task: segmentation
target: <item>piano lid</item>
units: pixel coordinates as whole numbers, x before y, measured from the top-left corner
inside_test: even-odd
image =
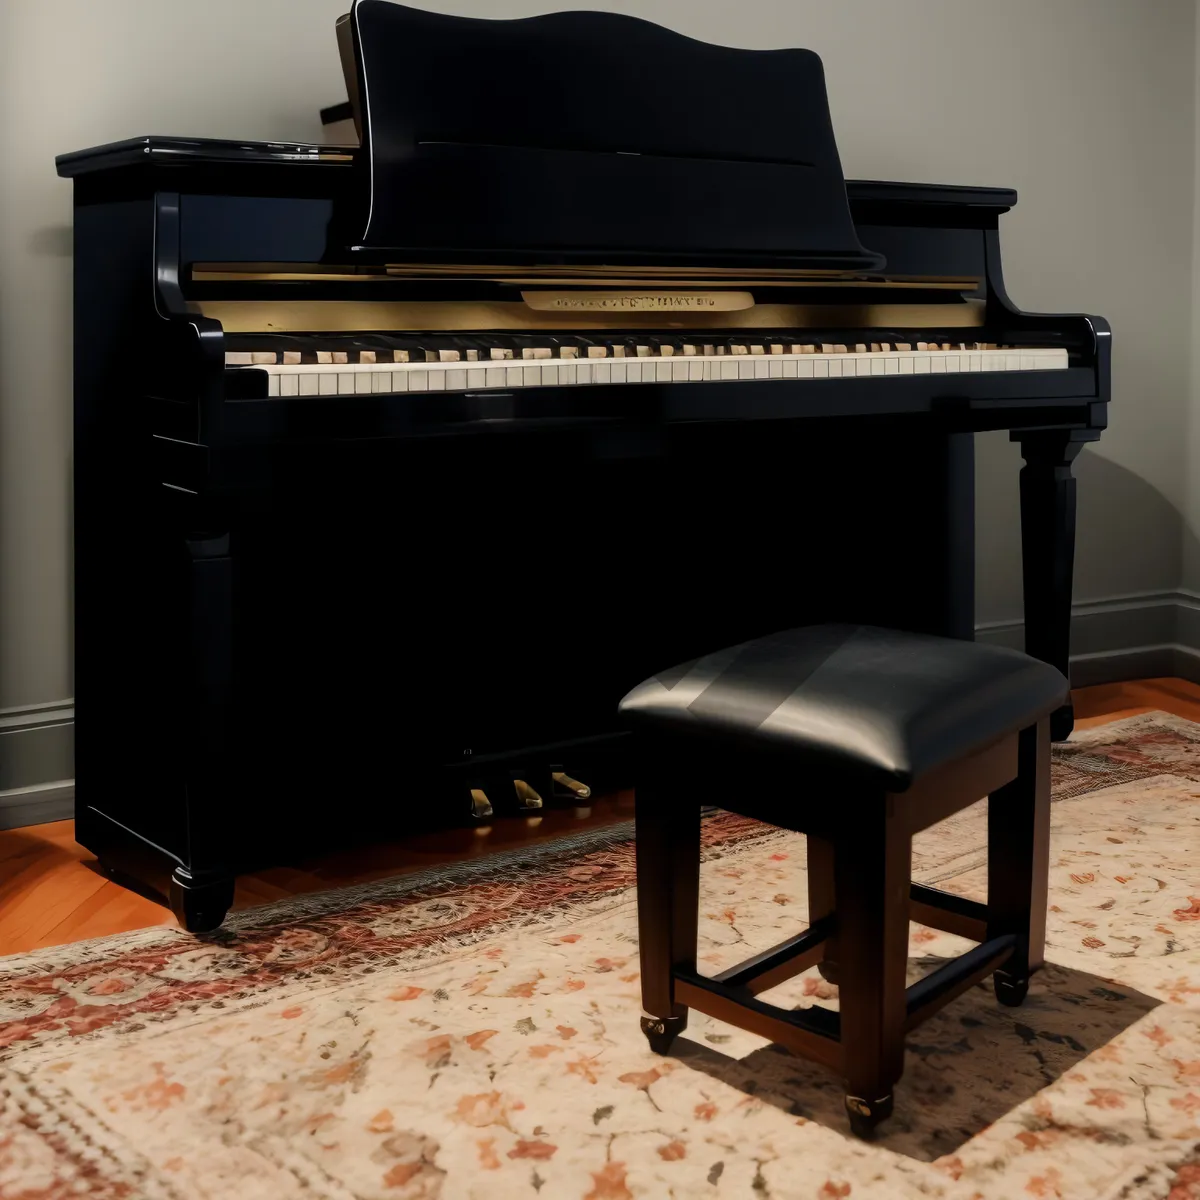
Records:
[[[634,17],[596,12],[570,12],[513,20],[473,19],[430,13],[382,0],[356,0],[348,20],[355,76],[347,80],[362,132],[369,198],[359,253],[404,260],[475,253],[517,261],[698,262],[789,267],[798,271],[864,272],[882,269],[883,257],[863,248],[855,233],[831,123],[820,57],[809,50],[734,50],[703,43]]]

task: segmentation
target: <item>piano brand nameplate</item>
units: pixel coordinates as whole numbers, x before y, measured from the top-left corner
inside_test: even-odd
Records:
[[[752,293],[745,291],[715,291],[693,292],[659,291],[521,291],[522,299],[534,311],[593,312],[729,312],[753,308],[755,301]]]

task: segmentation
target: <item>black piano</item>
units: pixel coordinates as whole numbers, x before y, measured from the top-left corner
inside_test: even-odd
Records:
[[[221,924],[237,872],[350,839],[570,802],[624,781],[616,701],[654,669],[779,628],[826,620],[869,622],[966,638],[973,637],[973,434],[1005,428],[1019,444],[1028,651],[1066,669],[1074,530],[1073,458],[1105,428],[1110,374],[1110,328],[1098,316],[1022,313],[1005,295],[998,226],[1017,196],[1002,188],[843,180],[818,56],[806,50],[750,51],[713,47],[630,17],[582,12],[500,22],[434,15],[379,0],[358,0],[338,28],[361,145],[349,147],[142,137],[58,157],[75,193],[75,511],[78,728],[76,835],[118,878],[167,879],[173,908],[191,931]],[[1059,740],[1072,728],[1067,708],[1053,722]]]

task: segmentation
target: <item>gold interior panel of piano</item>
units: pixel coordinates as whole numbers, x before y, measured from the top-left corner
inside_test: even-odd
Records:
[[[538,311],[521,302],[292,301],[203,300],[189,305],[195,312],[219,320],[227,333],[443,331],[478,332],[513,330],[571,331],[637,329],[935,328],[972,327],[984,324],[985,305],[977,300],[943,304],[789,305],[764,303],[733,311],[644,311],[619,309],[614,311]]]
[[[976,291],[981,281],[977,277],[899,276],[865,278],[834,271],[692,267],[572,266],[566,275],[561,266],[524,266],[444,264],[406,264],[377,267],[352,267],[316,264],[230,263],[195,263],[188,278],[199,283],[230,282],[276,283],[281,282],[369,283],[455,279],[523,286],[587,287],[601,283],[607,287],[647,287],[733,288],[762,287],[916,290]]]

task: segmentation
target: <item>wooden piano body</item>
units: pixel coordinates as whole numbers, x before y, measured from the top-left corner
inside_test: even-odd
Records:
[[[75,186],[77,837],[115,871],[169,884],[173,906],[189,929],[213,928],[225,916],[236,873],[292,852],[482,813],[481,793],[504,811],[554,796],[554,770],[601,788],[622,782],[616,700],[655,668],[779,628],[832,618],[972,637],[974,609],[973,433],[1006,428],[1021,442],[1027,648],[1066,668],[1074,512],[1073,456],[1106,425],[1110,332],[1100,317],[1022,314],[1005,296],[997,224],[1016,196],[1000,189],[843,181],[815,54],[721,50],[625,17],[576,13],[511,22],[472,22],[361,0],[350,15],[365,129],[362,149],[145,137],[60,157]],[[1038,347],[1064,356],[1061,370],[961,370],[800,378],[748,375],[484,387],[272,396],[264,368],[226,365],[236,346],[514,344],[518,351],[542,340],[612,357],[619,340],[706,343],[798,341],[807,329],[819,345],[960,331],[963,345]],[[574,295],[649,296],[649,308],[538,308],[538,293]],[[662,296],[725,297],[737,290],[754,306],[705,312],[665,308]],[[451,49],[479,90],[472,101],[432,82]],[[649,92],[599,86],[614,60],[633,78],[653,60],[657,74]],[[381,70],[401,41],[411,73]],[[494,65],[501,58],[540,64],[540,76]],[[739,95],[743,128],[720,97]]]

